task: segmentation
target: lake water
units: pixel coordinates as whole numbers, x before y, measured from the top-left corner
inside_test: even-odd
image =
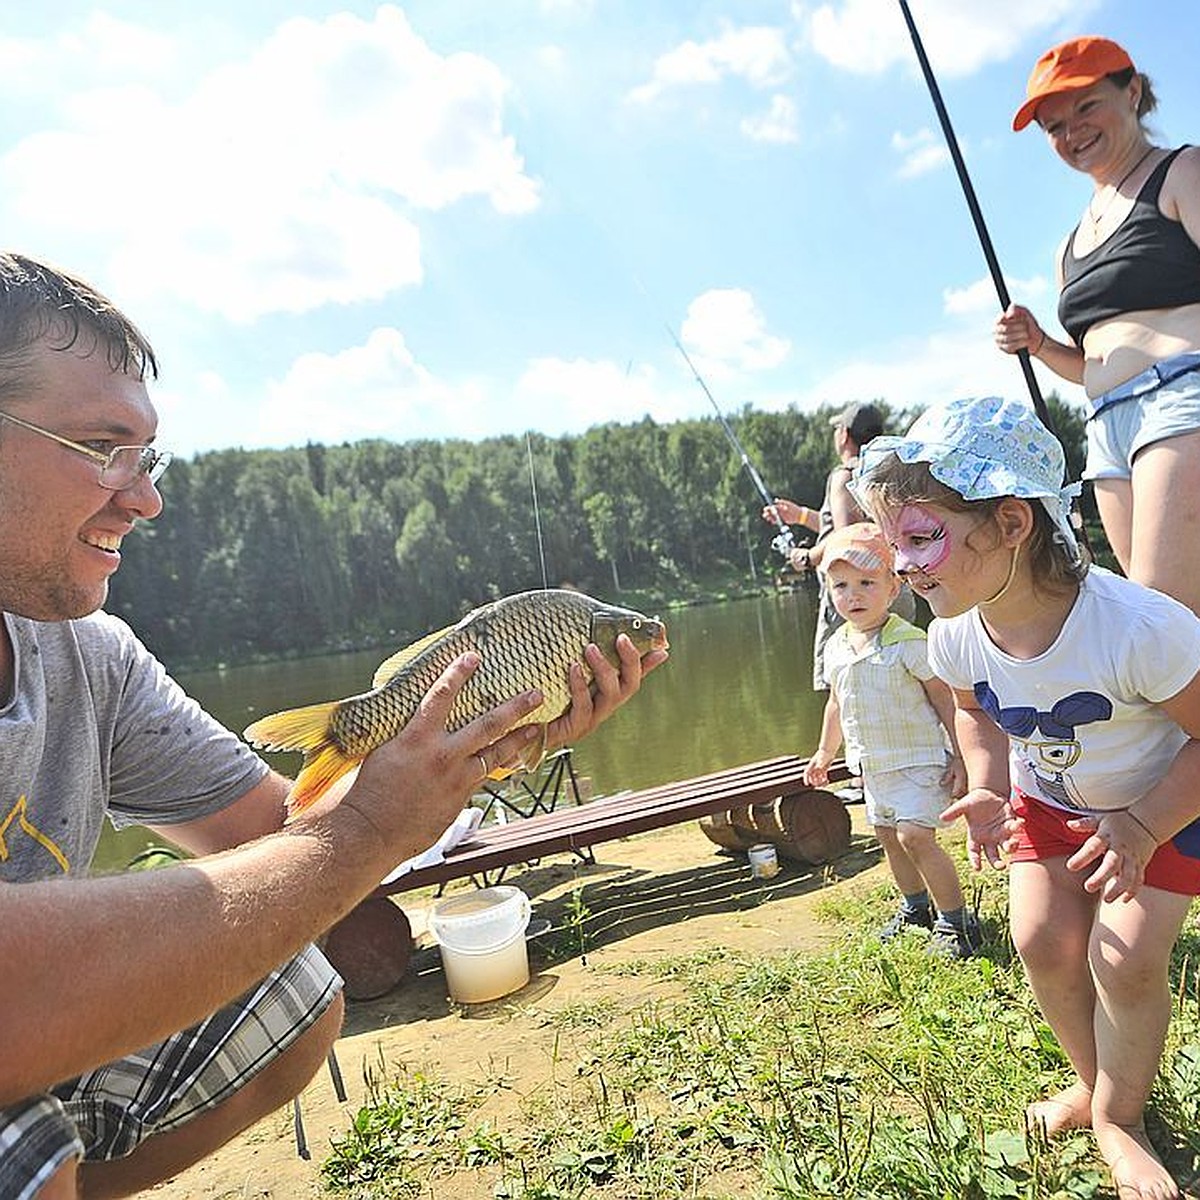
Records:
[[[646,680],[640,693],[592,735],[572,749],[576,775],[590,777],[592,792],[598,795],[659,784],[785,753],[810,754],[819,736],[823,702],[811,689],[811,649],[816,607],[816,587],[665,613],[672,658]],[[178,676],[185,688],[224,724],[239,731],[258,717],[280,709],[347,696],[366,690],[385,649],[287,662],[237,667]],[[101,855],[106,866],[125,860],[150,841],[143,830],[127,830],[118,837],[107,834]],[[273,756],[274,765],[291,774],[299,767],[299,756]]]

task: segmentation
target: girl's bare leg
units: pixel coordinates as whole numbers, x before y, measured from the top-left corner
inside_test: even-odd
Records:
[[[1109,1166],[1121,1200],[1173,1200],[1181,1194],[1144,1133],[1144,1108],[1160,1064],[1171,1008],[1168,975],[1169,956],[1192,898],[1144,886],[1131,902],[1099,905],[1090,955],[1096,987],[1095,1028],[1096,1074],[1092,1103],[1092,1123],[1099,1148]]]
[[[1042,1128],[1048,1136],[1090,1124],[1092,1092],[1096,1077],[1096,1048],[1094,1022],[1096,995],[1089,962],[1089,944],[1098,901],[1083,890],[1079,875],[1066,870],[1064,857],[1040,862],[1017,862],[1010,865],[1010,924],[1014,944],[1024,964],[1033,991],[1041,1009],[1076,1071],[1078,1079],[1065,1090],[1031,1104],[1025,1113],[1031,1126]]]

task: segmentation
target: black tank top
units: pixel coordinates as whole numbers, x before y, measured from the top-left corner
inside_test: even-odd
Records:
[[[1165,175],[1183,146],[1167,155],[1152,172],[1137,195],[1132,208],[1115,232],[1089,253],[1077,258],[1073,249],[1076,228],[1068,239],[1063,258],[1063,285],[1058,304],[1059,321],[1079,346],[1087,332],[1097,322],[1128,312],[1184,306],[1200,302],[1200,251],[1180,222],[1165,218],[1157,205]]]

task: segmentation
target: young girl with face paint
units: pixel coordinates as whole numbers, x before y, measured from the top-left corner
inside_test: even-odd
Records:
[[[955,402],[928,410],[903,438],[877,438],[863,452],[853,488],[896,551],[896,570],[927,600],[936,618],[929,630],[929,665],[953,689],[957,739],[967,767],[968,792],[942,815],[967,818],[970,862],[1009,866],[1011,933],[1039,1003],[1077,1075],[1062,1092],[1030,1105],[1028,1118],[1051,1134],[1090,1124],[1122,1200],[1170,1200],[1181,1193],[1144,1133],[1144,1108],[1159,1064],[1170,1014],[1167,968],[1170,952],[1200,881],[1200,622],[1189,609],[1162,594],[1083,562],[1071,528],[1062,448],[1026,405],[991,398]]]

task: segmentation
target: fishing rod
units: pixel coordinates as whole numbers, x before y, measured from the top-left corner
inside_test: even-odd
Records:
[[[907,0],[898,1],[947,143],[1002,309],[1006,312],[1011,302],[988,230],[936,80],[909,7]],[[1031,359],[1027,349],[1021,349],[1017,354],[1036,414],[1049,431],[1058,436],[1033,371]]]
[[[796,543],[790,526],[782,519],[772,494],[767,488],[760,474],[754,466],[703,378],[672,327],[667,323],[667,332],[714,409],[727,438],[740,458],[742,464],[764,502],[765,507],[780,531],[772,540],[771,546],[786,559]]]
[[[540,561],[543,591],[549,588],[542,528],[531,437],[531,432],[526,430],[526,439],[528,462],[528,467],[539,557]]]

